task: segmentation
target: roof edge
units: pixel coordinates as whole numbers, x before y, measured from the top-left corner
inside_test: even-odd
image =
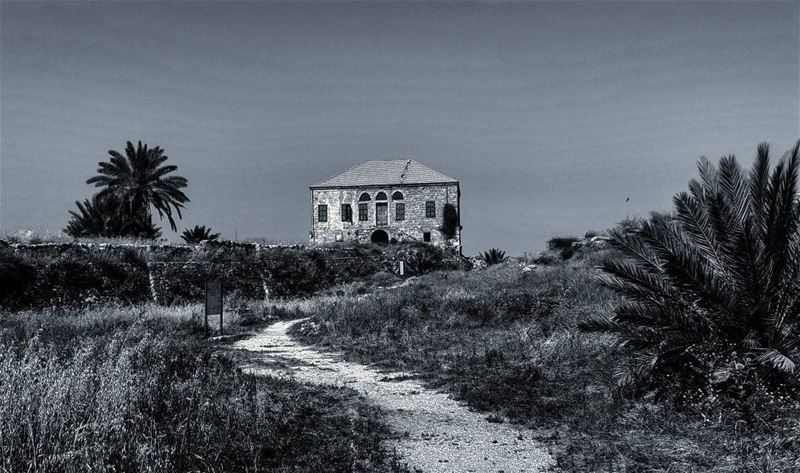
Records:
[[[414,183],[392,184],[381,184],[359,185],[323,185],[317,184],[308,187],[311,189],[346,189],[375,188],[400,187],[430,186],[450,184],[460,184],[459,180],[454,180],[450,181],[446,181],[423,183]]]

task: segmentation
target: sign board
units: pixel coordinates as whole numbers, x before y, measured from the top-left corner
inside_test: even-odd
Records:
[[[206,284],[206,315],[214,315],[222,313],[222,286],[221,281],[208,281]]]
[[[223,333],[223,298],[222,285],[221,281],[218,280],[214,281],[206,281],[206,296],[205,319],[205,331],[208,336],[208,316],[211,315],[219,314],[219,331],[221,336]]]

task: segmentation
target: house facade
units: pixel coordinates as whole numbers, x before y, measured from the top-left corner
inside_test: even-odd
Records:
[[[314,245],[345,241],[384,243],[398,241],[419,241],[461,252],[460,187],[458,181],[413,160],[390,160],[386,161],[368,161],[310,187],[312,206],[310,241]]]

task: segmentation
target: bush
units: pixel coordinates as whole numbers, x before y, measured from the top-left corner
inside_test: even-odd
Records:
[[[506,261],[507,259],[505,252],[496,248],[492,248],[481,255],[481,259],[489,266],[502,263]]]
[[[268,291],[270,297],[304,297],[328,288],[357,281],[370,282],[374,274],[381,272],[397,273],[400,261],[405,261],[408,275],[422,274],[439,269],[452,269],[463,265],[464,261],[428,244],[404,244],[381,247],[374,245],[354,245],[325,248],[268,248],[256,253],[254,244],[212,241],[200,247],[178,246],[113,247],[103,248],[88,245],[63,243],[36,248],[20,248],[16,256],[11,246],[0,247],[0,277],[9,280],[8,289],[0,293],[0,306],[11,309],[60,305],[79,305],[112,301],[128,303],[142,302],[151,299],[150,275],[152,274],[159,303],[170,305],[204,301],[205,282],[214,279],[222,279],[226,298],[249,300],[264,300]]]

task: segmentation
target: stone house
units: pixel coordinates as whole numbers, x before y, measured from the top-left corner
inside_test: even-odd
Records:
[[[339,241],[350,241],[384,243],[392,241],[420,241],[461,252],[460,189],[458,181],[413,160],[389,160],[385,161],[367,161],[344,172],[310,187],[312,205],[310,241],[314,246]],[[449,226],[452,235],[448,239],[446,222],[455,222]]]

